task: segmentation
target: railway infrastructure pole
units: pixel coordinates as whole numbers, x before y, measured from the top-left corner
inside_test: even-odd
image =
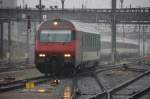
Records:
[[[3,23],[1,21],[0,26],[0,59],[3,59]]]
[[[61,0],[62,8],[63,11],[64,9],[64,4],[65,0]]]
[[[111,23],[111,30],[112,34],[111,39],[112,45],[111,43],[111,48],[112,56],[111,54],[112,58],[112,63],[115,64],[116,62],[116,21],[115,17],[116,15],[116,0],[112,0],[112,10]]]
[[[39,22],[43,21],[42,20],[42,2],[43,1],[39,0],[39,15],[40,19],[39,17],[40,21]]]
[[[30,44],[29,34],[31,30],[31,19],[29,15],[27,17],[27,30],[26,34],[27,32],[26,39],[27,37],[26,42],[26,52],[25,56],[27,64],[29,61],[29,54],[30,50],[29,45],[30,47],[29,43]]]
[[[143,24],[143,29],[142,36],[143,38],[142,37],[143,41],[143,58],[145,55],[145,26]]]
[[[123,8],[123,4],[124,0],[120,0],[121,6],[121,10]]]
[[[42,5],[42,1],[40,0],[39,1],[39,5],[35,5],[37,6],[35,7],[39,9],[39,23],[41,23],[42,19],[42,9],[46,8],[44,7],[46,6]]]
[[[139,25],[139,32],[138,36],[139,34],[138,38],[139,40],[138,39],[139,47],[139,57],[141,57],[141,32],[140,23]]]
[[[31,30],[27,29],[27,34],[26,47],[26,55],[25,53],[26,63],[30,62],[29,61],[29,51],[30,53],[29,48],[29,35],[30,31]]]
[[[9,17],[8,22],[8,50],[7,55],[9,65],[11,62],[11,21]]]
[[[43,1],[39,0],[39,6],[38,4],[39,14],[39,23],[41,23],[42,19],[42,2]]]

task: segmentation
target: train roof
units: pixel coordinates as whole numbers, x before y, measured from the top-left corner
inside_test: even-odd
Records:
[[[100,28],[100,25],[96,23],[85,23],[80,21],[74,20],[68,20],[60,19],[61,21],[67,23],[68,25],[72,25],[72,27],[73,27],[78,31],[83,31],[89,33],[100,34],[101,35],[101,39],[102,41],[111,42],[111,34],[106,33],[102,32],[101,31],[102,28]],[[121,42],[128,43],[136,45],[138,45],[138,42],[135,40],[125,38],[127,39],[125,39],[121,37],[118,37],[117,40],[117,42]],[[39,27],[43,26],[47,26],[48,24],[48,27],[50,23],[51,25],[54,20],[49,20],[42,22],[39,26]]]
[[[70,20],[73,24],[75,26],[76,30],[81,31],[88,32],[89,33],[100,34],[98,30],[98,25],[96,25],[92,23],[86,23],[78,21],[72,20]]]
[[[61,23],[61,25],[62,23],[64,28],[65,26],[68,27],[73,28],[78,31],[81,31],[89,33],[100,34],[97,28],[98,28],[97,25],[90,23],[85,23],[78,21],[73,20],[69,20],[59,19],[60,20],[55,20]],[[43,22],[39,25],[38,29],[43,29],[53,24],[54,20],[48,20]]]

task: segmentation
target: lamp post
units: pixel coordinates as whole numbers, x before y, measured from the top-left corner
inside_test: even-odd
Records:
[[[112,0],[112,10],[111,23],[111,29],[112,33],[111,38],[111,44],[112,42],[111,46],[111,50],[112,54],[111,53],[112,59],[112,63],[115,64],[116,62],[116,0]]]
[[[123,8],[123,4],[124,0],[120,0],[121,6],[121,8]]]
[[[62,8],[63,11],[64,9],[64,4],[65,0],[61,0]]]
[[[25,7],[25,0],[22,0],[22,3],[24,9]]]
[[[3,30],[3,23],[1,21],[0,26],[0,59],[3,59],[3,35],[4,37]]]
[[[39,22],[43,21],[42,20],[41,14],[42,8],[42,2],[43,1],[39,0]]]
[[[0,8],[2,8],[3,2],[4,1],[0,0],[0,6],[1,4]]]
[[[27,33],[26,37],[27,35],[26,43],[27,47],[26,45],[26,52],[25,56],[27,64],[29,61],[29,54],[30,50],[29,45],[30,47],[29,43],[30,45],[29,41],[30,43],[29,34],[31,30],[31,19],[29,15],[27,17]]]

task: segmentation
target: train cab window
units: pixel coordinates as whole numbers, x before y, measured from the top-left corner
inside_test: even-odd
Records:
[[[71,41],[71,31],[67,30],[44,30],[40,32],[40,41],[43,42],[67,42]]]
[[[75,40],[76,38],[76,31],[74,29],[71,33],[71,40]]]

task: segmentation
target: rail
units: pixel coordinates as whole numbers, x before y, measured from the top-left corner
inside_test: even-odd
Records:
[[[14,90],[15,89],[24,87],[26,82],[32,81],[37,84],[45,82],[49,80],[50,79],[43,77],[45,76],[42,76],[38,77],[34,77],[29,79],[25,79],[16,81],[8,82],[0,84],[0,93],[7,91]]]
[[[129,85],[143,77],[149,74],[150,74],[150,70],[147,71],[141,74],[136,77],[125,82],[109,90],[106,91],[108,92],[104,92],[97,95],[92,98],[89,99],[112,99],[112,94],[125,87]],[[135,96],[136,98],[136,95],[141,95],[142,92],[142,95],[144,91],[145,93],[145,90],[141,91],[140,93],[138,93],[128,99],[132,98],[131,99],[133,98],[134,99]],[[146,88],[146,92],[148,89],[149,91],[149,86],[148,88]]]
[[[144,95],[144,94],[149,92],[150,90],[150,86],[148,86],[148,87],[137,93],[129,97],[128,99],[138,99]]]

